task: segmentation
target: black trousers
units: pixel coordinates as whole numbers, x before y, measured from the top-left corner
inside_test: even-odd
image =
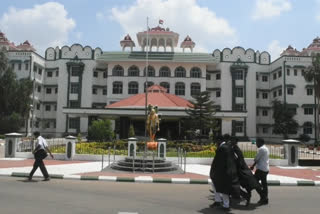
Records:
[[[259,194],[262,200],[263,199],[268,199],[268,189],[267,180],[267,176],[269,172],[265,172],[261,170],[257,169],[254,175],[260,185],[258,185],[257,189],[256,189]],[[261,180],[261,185],[260,183]]]
[[[37,169],[39,166],[40,168],[40,169],[44,177],[44,178],[48,178],[49,176],[49,175],[46,168],[44,163],[43,160],[44,159],[46,155],[45,155],[42,153],[46,151],[44,151],[39,150],[41,151],[36,152],[35,157],[35,161],[33,167],[33,168],[30,173],[29,175],[29,179],[30,179],[34,176],[33,175]]]

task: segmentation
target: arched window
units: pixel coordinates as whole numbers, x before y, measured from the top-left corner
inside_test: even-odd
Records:
[[[138,94],[138,89],[139,85],[138,82],[129,82],[128,87],[128,94]]]
[[[160,85],[161,86],[167,89],[167,93],[171,92],[170,91],[170,84],[167,82],[161,82]]]
[[[312,134],[313,130],[313,126],[311,122],[305,122],[303,125],[303,134]]]
[[[200,90],[201,86],[200,88],[200,83],[192,83],[191,86],[191,96],[195,96],[200,94]]]
[[[191,68],[190,75],[190,77],[195,78],[201,78],[201,72],[200,68],[196,67],[192,67],[194,68]]]
[[[186,70],[181,66],[180,66],[176,68],[175,71],[175,77],[186,77]]]
[[[115,76],[124,76],[124,70],[122,66],[118,65],[117,65],[113,68],[112,73],[112,75]]]
[[[128,76],[139,76],[139,68],[136,66],[135,65],[131,66],[128,70]]]
[[[179,82],[175,84],[175,95],[185,95],[185,84],[181,82]]]
[[[154,67],[149,65],[148,68],[148,77],[155,77],[155,71]],[[144,68],[144,76],[146,76],[146,68]]]
[[[122,94],[123,87],[123,83],[118,81],[114,82],[113,83],[113,94]]]
[[[150,81],[149,80],[147,84],[147,88],[148,88],[154,85],[154,83]],[[144,81],[144,92],[146,92],[146,84]]]
[[[162,77],[170,77],[171,76],[171,72],[169,68],[170,67],[164,66],[160,68],[159,72],[159,76]]]

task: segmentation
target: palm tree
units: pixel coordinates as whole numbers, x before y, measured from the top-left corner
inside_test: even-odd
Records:
[[[308,81],[313,81],[314,85],[315,101],[316,104],[315,109],[315,116],[316,114],[315,121],[316,119],[315,124],[316,136],[315,135],[316,140],[319,139],[319,130],[316,130],[317,129],[319,128],[319,110],[320,90],[320,54],[318,53],[313,55],[312,56],[312,65],[309,66],[306,70],[304,74],[304,78]]]

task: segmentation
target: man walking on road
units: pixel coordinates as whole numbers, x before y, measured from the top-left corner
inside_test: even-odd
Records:
[[[258,151],[256,156],[254,160],[254,163],[250,168],[252,171],[256,165],[256,170],[254,175],[258,182],[262,181],[260,186],[259,184],[257,189],[256,189],[260,196],[260,201],[257,203],[261,205],[268,204],[268,193],[267,176],[269,172],[269,152],[268,148],[264,145],[264,140],[260,138],[258,138],[256,144],[258,148]]]
[[[32,180],[33,175],[39,166],[44,177],[44,181],[49,181],[50,179],[50,178],[44,163],[43,160],[44,159],[47,157],[47,152],[49,153],[53,160],[54,157],[48,147],[46,140],[41,136],[40,137],[40,132],[37,131],[33,133],[36,139],[37,139],[36,146],[33,152],[35,158],[35,162],[34,163],[33,168],[30,173],[28,177],[29,182],[31,180]]]

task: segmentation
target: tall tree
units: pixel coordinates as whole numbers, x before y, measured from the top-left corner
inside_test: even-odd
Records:
[[[194,132],[197,130],[201,131],[200,132],[198,136],[200,141],[202,134],[206,132],[205,131],[209,129],[214,129],[215,131],[216,122],[214,118],[216,111],[214,106],[214,102],[210,99],[210,92],[208,91],[204,91],[197,94],[199,95],[194,96],[195,101],[190,101],[191,104],[187,110],[186,108],[186,112],[189,116],[189,125],[190,129]]]
[[[288,134],[292,133],[296,133],[299,126],[298,122],[292,117],[294,117],[294,113],[288,109],[286,105],[277,100],[273,100],[273,117],[274,121],[273,128],[273,132],[276,134],[282,134],[285,139],[288,138]]]
[[[32,86],[32,81],[28,79],[22,79],[18,80],[15,74],[12,70],[8,65],[8,60],[4,51],[0,51],[0,133],[17,132],[21,127],[25,119],[27,119],[29,115],[30,106],[31,102]]]
[[[319,140],[319,110],[320,90],[320,55],[319,53],[312,55],[312,65],[308,66],[304,73],[304,77],[307,81],[312,82],[313,82],[314,86],[314,91],[316,99],[316,106],[315,111],[316,119],[315,126],[317,130],[316,133],[317,133],[316,138],[317,139]]]

